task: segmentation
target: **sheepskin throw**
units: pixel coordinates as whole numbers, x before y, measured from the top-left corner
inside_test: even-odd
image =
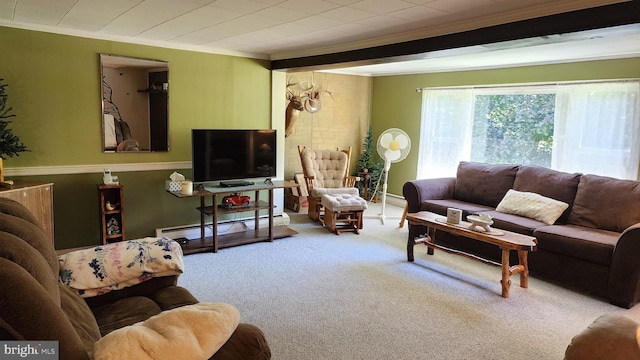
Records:
[[[204,360],[208,359],[228,340],[239,324],[240,314],[238,310],[231,305],[222,303],[199,303],[165,311],[144,321],[118,329],[108,334],[96,342],[94,346],[94,360],[118,360],[125,359],[148,360],[173,360],[177,359]]]

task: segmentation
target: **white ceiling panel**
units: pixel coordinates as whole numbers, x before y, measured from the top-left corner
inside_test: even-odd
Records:
[[[108,24],[120,15],[140,4],[143,0],[116,0],[108,2],[101,0],[79,0],[60,21],[59,25],[64,27],[73,28],[90,31],[99,31]]]
[[[178,16],[188,13],[202,6],[192,2],[186,1],[162,0],[148,0],[141,3],[125,13],[119,16],[100,31],[116,35],[133,36],[141,34],[141,33]]]
[[[427,23],[433,19],[439,17],[441,18],[449,14],[441,10],[429,7],[423,6],[418,6],[410,8],[391,12],[388,15],[388,16],[408,21],[425,22]]]
[[[327,1],[321,0],[310,1],[306,1],[302,2],[298,0],[287,0],[282,2],[278,3],[278,7],[292,9],[304,12],[311,15],[318,14],[340,7],[341,5]]]
[[[321,15],[323,17],[339,20],[343,22],[352,22],[372,17],[377,15],[377,13],[369,11],[354,8],[350,7],[341,7],[326,12]],[[384,24],[380,24],[380,26],[384,26]]]
[[[72,8],[76,1],[74,0],[61,0],[44,2],[40,0],[22,0],[16,2],[13,19],[16,21],[46,25],[57,25],[64,15]]]
[[[392,12],[409,8],[414,7],[414,5],[400,0],[363,0],[353,4],[350,7],[357,9],[363,10],[380,14],[386,14]]]
[[[243,0],[216,0],[212,5],[219,8],[236,11],[246,14],[249,14],[260,10],[268,7],[271,5],[255,1]]]

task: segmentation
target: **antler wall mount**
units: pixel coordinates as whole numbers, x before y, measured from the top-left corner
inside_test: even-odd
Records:
[[[294,126],[299,116],[301,111],[306,111],[310,113],[314,113],[320,110],[322,106],[320,96],[321,94],[326,93],[332,97],[331,92],[321,86],[318,86],[313,83],[313,77],[311,81],[293,82],[293,77],[290,77],[287,81],[287,85],[286,98],[289,102],[285,111],[285,120],[286,124],[285,133],[285,137],[288,137],[293,131]]]

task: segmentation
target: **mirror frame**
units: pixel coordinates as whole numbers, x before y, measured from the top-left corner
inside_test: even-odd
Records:
[[[100,54],[100,67],[102,150],[106,153],[112,153],[169,152],[169,111],[168,107],[169,91],[169,63],[165,61],[108,54]]]

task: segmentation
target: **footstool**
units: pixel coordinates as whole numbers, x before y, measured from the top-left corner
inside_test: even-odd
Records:
[[[359,229],[363,229],[363,212],[367,207],[367,202],[359,196],[350,194],[324,194],[321,198],[321,203],[324,208],[324,214],[322,218],[322,225],[337,235],[344,231],[354,232],[359,235]]]

